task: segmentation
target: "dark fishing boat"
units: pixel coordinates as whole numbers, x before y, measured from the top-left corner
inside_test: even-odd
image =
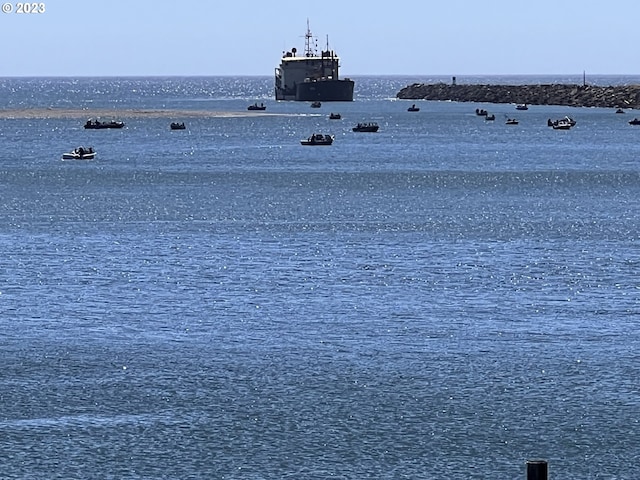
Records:
[[[170,125],[170,129],[173,130],[182,130],[186,129],[185,123],[183,122],[180,123],[176,122],[172,122]]]
[[[351,129],[355,132],[377,132],[379,128],[378,124],[374,122],[369,122],[365,123],[359,123]]]
[[[421,109],[418,107],[414,104],[406,110],[409,112],[417,112]]]
[[[301,145],[316,146],[330,145],[333,143],[334,137],[333,135],[323,134],[313,134],[306,139],[300,141]]]
[[[293,48],[283,54],[280,65],[275,69],[275,100],[312,101],[353,101],[354,81],[348,78],[339,79],[339,58],[334,51],[330,50],[327,41],[327,48],[318,54],[316,50],[314,39],[307,21],[307,31],[305,35],[305,48],[304,55],[297,56],[297,49]]]
[[[341,114],[339,113],[335,113],[331,112],[329,116],[329,119],[341,119]]]
[[[120,121],[101,121],[92,119],[88,119],[84,126],[85,129],[119,129],[124,127],[124,122]]]
[[[257,102],[252,105],[247,106],[247,110],[252,111],[262,111],[266,110],[266,106],[262,103],[259,105],[258,106]]]

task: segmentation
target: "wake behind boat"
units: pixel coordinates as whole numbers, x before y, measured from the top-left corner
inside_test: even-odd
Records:
[[[297,56],[297,49],[293,48],[282,55],[280,64],[275,71],[275,100],[312,101],[353,101],[354,81],[348,78],[339,79],[339,57],[330,49],[327,40],[327,48],[318,54],[316,50],[316,43],[307,23],[307,31],[305,35],[305,46],[304,55]]]
[[[92,146],[87,148],[81,146],[76,148],[71,152],[62,154],[62,160],[91,160],[95,158],[96,154]]]

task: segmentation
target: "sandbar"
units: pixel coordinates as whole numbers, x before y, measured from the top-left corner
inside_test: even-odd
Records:
[[[141,118],[196,118],[219,117],[223,118],[236,117],[274,116],[283,114],[268,113],[263,111],[236,111],[165,109],[82,109],[50,108],[24,108],[0,109],[0,119],[62,119],[66,118],[73,119],[106,118],[112,119]]]

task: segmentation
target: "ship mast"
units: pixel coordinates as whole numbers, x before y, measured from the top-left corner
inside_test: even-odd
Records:
[[[305,36],[305,57],[312,57],[316,56],[317,45],[313,46],[313,36],[310,30],[309,21],[307,18],[307,30]]]

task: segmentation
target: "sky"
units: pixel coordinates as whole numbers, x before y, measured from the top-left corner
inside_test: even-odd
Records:
[[[374,75],[470,75],[583,74],[640,74],[640,51],[637,46],[637,21],[640,16],[640,0],[613,0],[609,2],[590,0],[436,0],[408,0],[403,2],[348,0],[297,1],[145,0],[47,0],[37,3],[42,13],[17,13],[19,2],[0,0],[3,11],[11,9],[12,13],[0,13],[0,76],[64,76],[247,75],[272,76],[283,52],[294,47],[303,52],[307,21],[321,48],[328,44],[341,57],[341,76]]]

